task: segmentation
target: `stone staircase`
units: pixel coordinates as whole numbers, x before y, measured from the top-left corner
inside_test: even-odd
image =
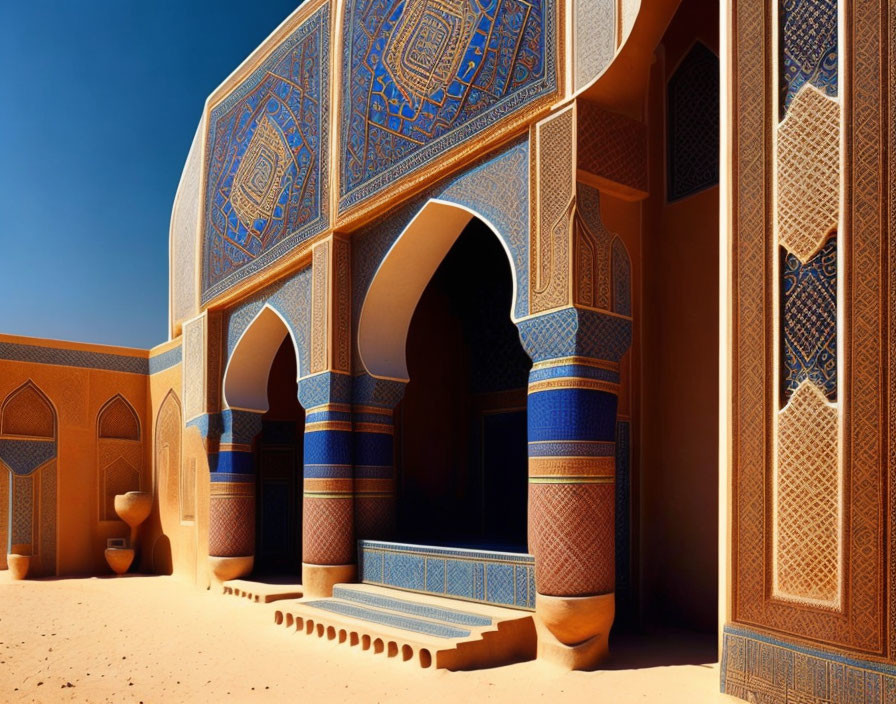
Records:
[[[460,670],[496,666],[535,658],[536,648],[535,626],[531,612],[401,591],[367,584],[336,585],[331,598],[294,601],[280,604],[275,611],[275,622],[301,634],[314,636],[372,653],[416,664],[420,666]]]
[[[301,598],[303,594],[302,585],[291,583],[282,583],[275,581],[259,581],[237,579],[227,581],[222,584],[222,594],[247,599],[255,603],[269,603],[281,600],[292,600]]]

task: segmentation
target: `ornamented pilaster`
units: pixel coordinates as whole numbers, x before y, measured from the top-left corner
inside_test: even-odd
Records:
[[[312,312],[310,374],[300,380],[299,399],[306,411],[304,447],[303,522],[303,585],[307,596],[330,596],[334,584],[353,580],[356,574],[355,549],[352,412],[351,407],[351,328],[350,251],[348,241],[333,235],[313,248],[312,271]]]

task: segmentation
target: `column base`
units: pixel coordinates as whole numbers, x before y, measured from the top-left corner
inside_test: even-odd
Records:
[[[227,557],[209,556],[209,563],[212,573],[218,582],[224,582],[248,575],[252,571],[254,564],[254,555],[249,556]]]
[[[536,629],[538,638],[537,655],[538,659],[569,670],[591,669],[608,655],[608,638],[615,614],[615,597],[613,593],[595,596],[576,597],[549,596],[536,593]]]
[[[302,579],[303,595],[307,597],[324,598],[332,596],[333,586],[339,583],[355,582],[357,571],[355,564],[335,565],[327,565],[309,564],[302,562]]]

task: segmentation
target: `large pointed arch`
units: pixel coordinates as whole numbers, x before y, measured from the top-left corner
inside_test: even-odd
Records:
[[[268,409],[267,387],[270,370],[276,355],[285,338],[289,335],[292,342],[296,360],[297,378],[301,376],[298,344],[282,314],[269,304],[266,304],[250,323],[240,337],[228,362],[224,375],[223,384],[225,404],[230,408],[265,413]]]
[[[361,362],[368,373],[375,377],[408,381],[408,373],[405,352],[408,332],[413,315],[422,294],[437,269],[466,226],[475,218],[481,220],[500,242],[509,262],[513,281],[513,301],[509,315],[515,310],[517,290],[516,270],[513,257],[503,238],[498,235],[495,226],[474,210],[452,203],[432,198],[417,213],[389,250],[375,273],[362,305],[358,327],[358,351]]]

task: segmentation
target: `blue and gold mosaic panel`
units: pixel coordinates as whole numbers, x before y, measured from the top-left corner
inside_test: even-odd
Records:
[[[449,150],[542,97],[554,94],[558,85],[556,50],[556,7],[553,0],[391,0],[369,2],[348,1],[343,26],[343,93],[341,114],[340,181],[339,210],[343,213],[406,176],[428,165]]]
[[[211,108],[206,146],[206,180],[203,259],[202,300],[206,302],[282,256],[298,243],[328,228],[327,166],[328,124],[329,7],[325,4],[305,20],[233,91]]]
[[[804,380],[809,379],[819,387],[830,401],[837,401],[837,237],[831,237],[822,248],[804,265],[795,255],[785,252],[782,256],[782,379],[784,404]]]
[[[781,0],[779,7],[780,39],[780,119],[784,117],[795,95],[805,83],[810,83],[823,91],[830,97],[836,97],[838,92],[838,9],[836,0]]]

